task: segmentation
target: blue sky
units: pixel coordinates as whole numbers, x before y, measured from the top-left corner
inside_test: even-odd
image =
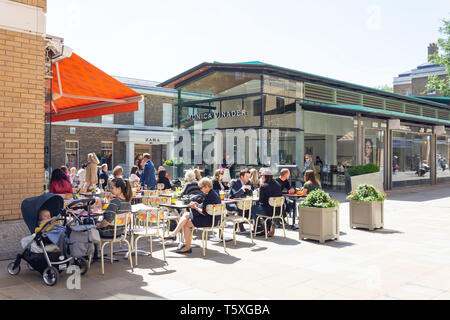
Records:
[[[119,0],[48,0],[47,23],[47,33],[64,38],[66,44],[82,57],[109,74],[158,81],[163,81],[205,61],[238,62],[255,60],[368,86],[392,85],[393,77],[426,61],[428,44],[437,40],[442,18],[450,18],[450,2],[442,0],[348,1],[258,0],[222,0]]]

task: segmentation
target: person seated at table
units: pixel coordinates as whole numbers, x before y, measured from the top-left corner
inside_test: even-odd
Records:
[[[273,174],[269,168],[265,168],[262,172],[263,180],[263,184],[260,189],[260,194],[259,198],[258,205],[251,209],[257,214],[267,216],[273,216],[273,207],[269,203],[269,198],[274,197],[278,197],[282,196],[281,186],[273,179]],[[271,223],[272,218],[267,221],[268,236],[270,237],[274,235],[274,229]],[[278,216],[280,208],[276,208],[276,213]]]
[[[315,174],[313,170],[307,170],[305,171],[304,180],[305,182],[302,189],[302,195],[308,195],[311,191],[322,188],[321,187],[321,184],[315,178]]]
[[[168,179],[166,171],[160,169],[158,173],[157,184],[164,184],[164,186],[163,190],[170,189],[172,188],[172,186],[169,179]]]
[[[138,175],[138,171],[139,169],[137,165],[133,166],[130,172],[130,174],[129,178],[130,182],[132,182],[133,187],[135,188],[140,185],[140,177]]]
[[[197,194],[201,193],[201,191],[196,180],[194,171],[192,170],[188,170],[185,175],[185,182],[186,182],[182,191],[181,192],[181,197],[186,196],[192,195],[193,194]]]
[[[290,170],[286,168],[285,168],[280,171],[280,177],[276,179],[276,182],[280,185],[282,192],[283,193],[295,194],[295,190],[291,185],[289,181],[290,174]],[[282,216],[286,217],[287,213],[292,211],[295,207],[295,201],[292,200],[286,197],[285,200],[285,209]]]
[[[108,172],[107,174],[108,169],[108,165],[105,163],[106,164],[102,164],[101,169],[101,173],[100,171],[99,178],[99,187],[101,187],[104,191],[107,186],[109,179]],[[100,179],[104,181],[101,183]]]
[[[240,175],[239,179],[233,179],[231,182],[229,197],[229,199],[242,198],[248,197],[252,196],[252,187],[249,181],[250,177],[250,173],[249,170],[245,168],[240,171]],[[226,206],[227,210],[230,211],[236,212],[240,215],[243,215],[243,211],[238,208],[236,203],[227,203]],[[245,229],[243,223],[239,224],[240,231],[244,233]],[[252,210],[252,218],[256,222],[256,217]]]
[[[168,235],[167,239],[175,240],[178,233],[183,229],[185,241],[185,246],[175,251],[178,253],[192,253],[191,244],[191,239],[192,229],[194,226],[198,228],[207,227],[211,227],[212,223],[213,217],[206,212],[206,207],[211,204],[220,204],[221,200],[218,194],[213,189],[212,181],[208,178],[203,178],[199,181],[198,185],[202,192],[206,195],[205,199],[201,205],[196,202],[191,202],[189,205],[192,211],[184,213],[175,230]],[[219,225],[221,220],[220,217],[215,217],[215,226]]]
[[[213,190],[215,190],[219,195],[220,193],[220,191],[224,191],[229,189],[229,187],[227,183],[223,181],[224,171],[221,169],[217,169],[215,172],[212,182],[213,184]]]
[[[202,178],[201,173],[199,169],[196,168],[193,170],[196,178],[197,182],[201,180]]]
[[[253,168],[250,171],[250,182],[253,190],[258,189],[260,187],[259,182],[259,175],[257,170]]]
[[[70,180],[63,170],[62,170],[58,168],[53,170],[50,181],[50,192],[56,194],[72,194],[73,192],[72,186]]]
[[[114,227],[113,223],[117,214],[128,212],[131,212],[131,200],[133,195],[132,192],[131,183],[129,180],[121,178],[115,178],[110,182],[111,193],[115,196],[113,200],[112,199],[108,206],[105,210],[102,221],[96,225],[100,235],[103,238],[113,238],[114,234]],[[124,227],[118,227],[116,236],[120,236],[125,232]]]
[[[116,166],[113,170],[112,174],[114,174],[110,177],[109,177],[107,186],[107,190],[111,191],[111,185],[110,187],[111,182],[113,179],[122,178],[123,170],[124,169],[120,166]]]

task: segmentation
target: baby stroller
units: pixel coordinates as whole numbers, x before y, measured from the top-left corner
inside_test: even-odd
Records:
[[[84,243],[77,243],[71,242],[71,233],[77,235],[83,233],[87,234],[95,225],[82,225],[68,226],[66,222],[66,218],[63,199],[58,195],[48,193],[39,196],[26,199],[22,202],[21,209],[23,218],[32,235],[22,239],[23,252],[17,255],[16,260],[8,265],[8,272],[12,275],[16,275],[20,273],[20,263],[23,258],[27,262],[28,269],[37,271],[41,273],[44,283],[49,286],[54,286],[57,282],[59,273],[66,269],[73,264],[78,266],[82,275],[86,273],[88,269],[88,263],[83,255],[90,256],[94,250],[94,245],[88,241],[84,241]],[[50,210],[51,219],[43,225],[38,226],[39,212],[44,209]],[[81,253],[77,244],[86,249]],[[62,225],[57,223],[61,221]]]

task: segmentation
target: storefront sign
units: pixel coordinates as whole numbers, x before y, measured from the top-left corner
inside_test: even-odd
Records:
[[[146,137],[145,142],[152,143],[156,142],[159,143],[160,141],[160,139],[158,138],[147,138]]]
[[[220,112],[208,112],[192,115],[188,115],[187,120],[207,120],[217,118],[221,118],[236,117],[245,116],[249,113],[245,110],[232,110],[234,111]]]

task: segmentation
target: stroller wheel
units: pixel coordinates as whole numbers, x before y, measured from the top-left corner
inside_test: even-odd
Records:
[[[88,263],[85,258],[80,257],[79,258],[75,258],[74,263],[76,265],[80,268],[80,274],[83,275],[88,271]]]
[[[43,279],[44,283],[48,286],[52,286],[55,285],[58,279],[59,274],[57,269],[55,267],[51,266],[45,269],[43,273]]]
[[[9,263],[7,267],[8,271],[9,274],[11,275],[15,275],[19,274],[21,269],[20,265],[18,265],[14,270],[14,266],[15,262],[10,262],[12,263]]]

